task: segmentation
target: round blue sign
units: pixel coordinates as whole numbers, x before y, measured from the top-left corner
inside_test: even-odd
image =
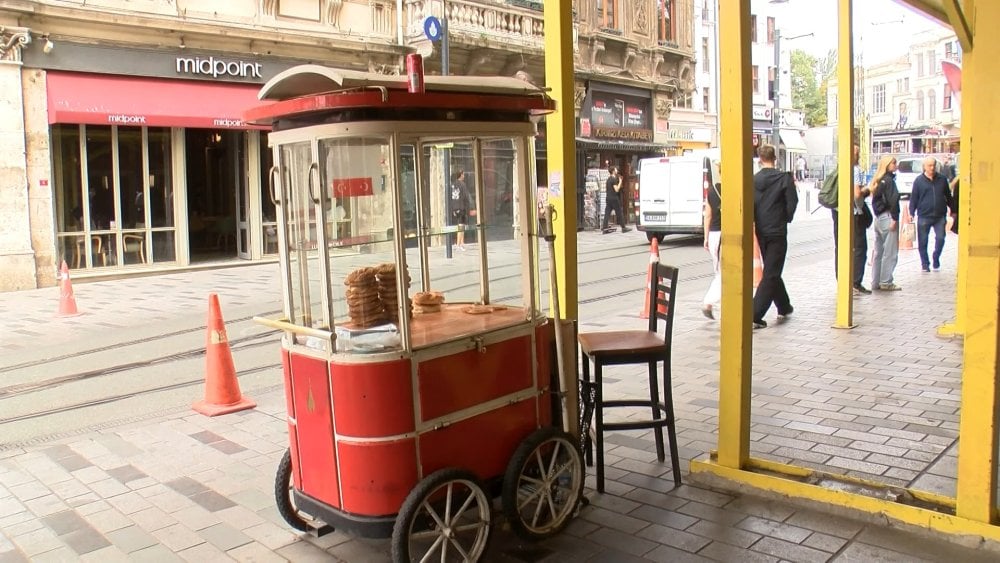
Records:
[[[442,31],[441,21],[434,16],[429,16],[424,20],[424,24],[423,28],[426,36],[430,41],[435,42],[441,39]]]

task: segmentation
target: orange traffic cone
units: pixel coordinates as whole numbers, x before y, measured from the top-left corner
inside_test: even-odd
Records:
[[[898,239],[898,248],[901,250],[910,250],[914,248],[913,243],[913,237],[907,238],[903,236],[904,231],[907,231],[906,227],[913,224],[907,209],[903,209],[901,212],[901,221],[897,231],[899,235]]]
[[[758,287],[763,275],[762,264],[762,259],[758,241],[756,235],[754,235],[753,242],[754,242],[753,267],[753,287],[756,288]]]
[[[57,315],[61,317],[76,316],[80,314],[76,304],[67,263],[63,259],[60,269],[60,298],[58,311]]]
[[[195,411],[207,416],[216,416],[256,407],[256,403],[252,400],[242,396],[236,374],[217,295],[213,293],[209,295],[209,308],[207,324],[206,351],[205,399],[194,403],[192,407]]]
[[[658,238],[654,237],[651,241],[650,250],[650,258],[649,262],[650,266],[647,271],[647,280],[645,296],[640,313],[640,318],[644,319],[648,319],[650,313],[649,309],[650,295],[653,285],[653,270],[652,265],[660,262]]]

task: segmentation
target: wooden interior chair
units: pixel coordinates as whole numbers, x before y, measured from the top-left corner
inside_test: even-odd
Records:
[[[99,258],[105,267],[107,264],[106,256],[103,251],[103,245],[101,236],[97,235],[90,235],[91,244],[91,248],[93,263],[96,267]],[[79,269],[81,266],[86,264],[85,254],[86,236],[79,236],[76,241],[76,251],[74,257],[74,269]]]
[[[674,483],[680,486],[681,480],[672,395],[671,364],[672,330],[678,271],[675,267],[655,263],[650,265],[653,284],[648,303],[650,315],[647,330],[593,332],[579,334],[578,339],[582,353],[583,379],[590,382],[590,361],[594,362],[595,388],[596,394],[593,432],[596,448],[596,484],[598,492],[604,492],[604,431],[611,430],[653,429],[657,456],[660,462],[665,461],[663,435],[663,427],[667,429]],[[607,400],[603,397],[602,380],[604,365],[648,364],[649,397]],[[603,409],[615,407],[644,407],[650,409],[651,418],[647,420],[607,423],[603,419]],[[662,381],[663,395],[661,399],[657,377],[657,365],[663,363]],[[662,336],[657,331],[662,320],[664,332]],[[590,462],[590,439],[587,443],[587,457]]]
[[[125,234],[122,236],[123,248],[123,254],[134,253],[139,257],[141,263],[146,264],[146,259],[145,255],[146,237],[142,234]]]

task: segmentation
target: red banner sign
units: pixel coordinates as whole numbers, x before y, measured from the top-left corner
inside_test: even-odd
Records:
[[[337,198],[345,198],[367,196],[373,195],[372,178],[352,178],[336,179],[332,181],[331,190],[332,188],[332,197]]]

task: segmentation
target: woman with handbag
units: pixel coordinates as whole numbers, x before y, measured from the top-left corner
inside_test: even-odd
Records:
[[[900,196],[895,182],[896,160],[893,156],[883,156],[869,186],[872,196],[872,206],[875,217],[874,225],[875,237],[872,271],[872,290],[897,291],[902,289],[893,282],[893,275],[898,259],[898,229],[900,213]]]

